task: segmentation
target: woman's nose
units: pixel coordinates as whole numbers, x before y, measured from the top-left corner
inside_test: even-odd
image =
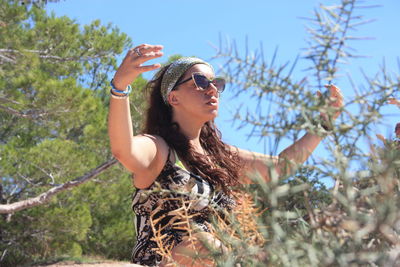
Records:
[[[214,84],[212,83],[210,83],[206,91],[206,94],[209,95],[213,95],[218,97],[219,95],[218,90]]]

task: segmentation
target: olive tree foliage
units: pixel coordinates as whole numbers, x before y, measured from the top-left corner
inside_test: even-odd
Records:
[[[116,56],[131,46],[131,40],[112,25],[103,25],[97,20],[87,25],[80,25],[67,17],[57,17],[53,14],[47,14],[44,9],[46,1],[14,1],[0,0],[0,209],[2,214],[0,218],[0,266],[13,266],[37,259],[62,255],[77,256],[83,254],[99,254],[116,258],[128,258],[133,242],[132,214],[130,210],[131,177],[123,168],[115,166],[116,162],[110,152],[107,131],[107,113],[109,97],[109,78],[116,69]],[[144,79],[138,79],[134,85],[137,89],[130,99],[134,113],[134,130],[138,130],[141,124],[140,117],[143,107],[143,95]]]
[[[326,137],[322,143],[325,153],[312,156],[299,173],[280,180],[272,174],[272,180],[267,184],[255,174],[256,184],[247,189],[256,205],[247,207],[256,218],[251,230],[247,219],[245,225],[246,232],[237,216],[231,216],[232,226],[239,226],[227,234],[227,229],[215,223],[216,233],[230,251],[229,255],[214,251],[218,266],[232,266],[238,262],[246,266],[353,266],[365,265],[378,266],[384,265],[392,266],[400,264],[400,214],[399,181],[400,153],[397,141],[388,141],[385,147],[374,146],[375,128],[382,118],[381,111],[389,97],[398,97],[400,74],[387,71],[385,66],[378,67],[376,75],[357,82],[350,81],[351,87],[345,89],[345,105],[331,132],[324,131],[318,124],[320,111],[329,115],[336,111],[316,94],[316,90],[326,91],[323,85],[336,82],[346,78],[341,71],[345,63],[351,63],[358,57],[352,48],[353,41],[361,42],[364,38],[353,35],[357,29],[369,21],[361,13],[367,8],[374,8],[356,0],[342,0],[331,6],[322,5],[314,11],[313,17],[307,19],[308,43],[304,53],[290,63],[279,63],[279,56],[276,52],[271,59],[267,59],[262,48],[251,52],[247,45],[244,53],[238,50],[235,42],[226,43],[222,41],[215,57],[221,63],[221,73],[227,77],[237,96],[246,94],[257,103],[253,109],[244,105],[234,115],[238,127],[250,126],[252,138],[266,139],[271,145],[270,153],[275,154],[283,141],[288,139],[292,142],[305,132],[310,132]],[[323,178],[332,178],[335,186],[328,190],[321,182]],[[309,66],[306,70],[298,71],[297,66],[300,62]]]

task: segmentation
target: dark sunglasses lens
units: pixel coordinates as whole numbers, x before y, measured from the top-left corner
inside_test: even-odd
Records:
[[[196,86],[204,90],[206,90],[210,84],[211,83],[215,84],[214,85],[220,93],[224,91],[225,85],[225,79],[221,78],[215,78],[215,79],[211,81],[205,76],[201,74],[194,74],[193,76]]]
[[[198,87],[204,90],[207,89],[207,88],[209,84],[209,80],[203,75],[199,74],[195,74],[193,75],[194,77],[194,81],[197,87]]]
[[[225,87],[225,79],[221,78],[217,78],[213,80],[213,83],[217,89],[220,93],[224,91]]]

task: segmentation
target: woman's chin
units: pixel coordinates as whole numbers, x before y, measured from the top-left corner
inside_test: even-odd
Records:
[[[209,113],[205,116],[205,121],[210,121],[215,119],[218,115],[218,111],[216,110],[214,111],[213,111]]]
[[[213,120],[214,119],[218,116],[218,109],[216,109],[212,111],[210,115],[211,115]]]

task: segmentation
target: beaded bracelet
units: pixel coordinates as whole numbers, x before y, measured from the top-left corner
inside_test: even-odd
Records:
[[[117,96],[124,97],[130,94],[130,93],[132,89],[131,85],[128,85],[125,91],[123,91],[116,89],[113,83],[113,79],[110,81],[111,89],[110,91],[112,95]],[[113,93],[123,94],[122,95],[118,95]]]

